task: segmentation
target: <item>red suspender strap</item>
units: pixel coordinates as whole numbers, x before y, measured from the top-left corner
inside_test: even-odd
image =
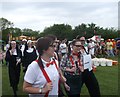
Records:
[[[56,63],[55,59],[53,59],[55,64],[56,69],[58,70],[58,67]]]
[[[51,82],[51,81],[48,75],[44,69],[45,68],[42,68],[39,64],[39,66],[42,71],[42,72],[48,83]],[[45,94],[45,96],[43,97],[48,97],[49,91]]]
[[[72,64],[73,68],[74,66],[74,62],[72,56],[70,56],[70,60]],[[78,60],[79,66],[82,66],[80,59]],[[79,72],[80,74],[80,71]]]
[[[80,59],[77,61],[79,62],[79,66],[82,66]]]
[[[41,69],[43,74],[45,77],[48,83],[51,82],[51,81],[48,75],[44,69],[45,68],[43,68],[40,66]]]
[[[42,72],[48,83],[51,82],[51,81],[48,75],[44,69],[45,68],[43,68],[39,65],[40,68]],[[45,95],[44,97],[48,97],[49,90]],[[35,61],[38,63],[38,60]]]
[[[74,67],[74,63],[72,57],[73,56],[70,56],[70,60],[71,62],[73,67]],[[80,59],[77,61],[79,62],[79,66],[82,66]]]
[[[70,60],[72,64],[73,68],[74,67],[74,63],[72,57],[73,56],[70,56]]]

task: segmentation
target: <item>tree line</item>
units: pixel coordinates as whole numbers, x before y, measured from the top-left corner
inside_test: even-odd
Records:
[[[19,28],[14,27],[14,23],[4,18],[0,18],[0,28],[2,32],[2,39],[3,41],[7,41],[8,40],[8,36],[10,32],[11,33],[13,37],[17,37],[21,35],[31,36],[36,37],[37,40],[39,37],[43,37],[48,34],[52,34],[57,36],[60,40],[67,38],[69,40],[71,40],[75,38],[79,35],[80,36],[85,36],[86,38],[90,38],[95,35],[101,35],[101,37],[105,39],[105,40],[111,38],[109,39],[114,39],[118,37],[120,37],[119,34],[120,36],[120,31],[116,29],[112,28],[114,27],[109,28],[105,28],[98,26],[97,25],[93,23],[89,24],[83,24],[85,23],[80,24],[74,28],[72,28],[72,26],[68,24],[54,24],[53,26],[47,27],[41,32],[39,31],[33,31],[32,29],[28,28],[21,29]]]

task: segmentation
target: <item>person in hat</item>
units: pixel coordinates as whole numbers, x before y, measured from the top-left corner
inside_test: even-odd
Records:
[[[17,97],[18,83],[19,85],[20,74],[21,66],[20,65],[22,56],[22,52],[21,51],[16,44],[16,42],[15,41],[11,41],[9,49],[7,50],[5,59],[8,63],[9,65],[8,64],[9,76],[10,85],[12,88],[14,93],[14,97]]]
[[[31,65],[31,62],[37,59],[37,54],[36,50],[32,44],[32,41],[30,40],[28,40],[26,46],[25,44],[25,48],[23,52],[22,62],[23,68],[23,72],[25,73],[29,65],[30,63]]]
[[[111,56],[113,57],[114,56],[113,49],[113,44],[111,40],[112,39],[108,39],[106,45],[108,57],[112,57]]]
[[[22,56],[24,56],[23,52],[25,48],[26,42],[27,44],[27,39],[24,39],[23,38],[22,43],[20,47],[20,48],[22,52]]]
[[[116,41],[113,39],[111,40],[113,44],[113,47],[112,45],[114,55],[116,55]]]

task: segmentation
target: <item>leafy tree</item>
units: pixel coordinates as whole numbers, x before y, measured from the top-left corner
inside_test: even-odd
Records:
[[[13,37],[17,37],[21,35],[32,36],[36,37],[37,40],[39,37],[43,37],[48,34],[52,34],[57,36],[60,40],[67,38],[68,40],[72,40],[72,39],[76,38],[77,35],[81,36],[85,36],[86,38],[90,38],[95,35],[101,35],[101,37],[105,39],[105,40],[109,38],[113,38],[120,37],[119,34],[120,36],[120,31],[113,28],[114,27],[108,28],[106,28],[100,27],[93,23],[89,24],[85,24],[83,23],[77,26],[73,29],[72,29],[71,25],[67,24],[54,24],[53,26],[47,27],[45,28],[43,32],[40,33],[40,31],[33,31],[32,29],[26,28],[22,29],[18,28],[13,28],[14,24],[10,21],[8,21],[8,20],[4,18],[0,18],[0,29],[2,32],[2,38],[5,42],[6,40],[7,42],[9,33],[11,33]]]
[[[44,35],[51,34],[55,35],[61,40],[65,38],[70,39],[71,39],[71,34],[72,36],[71,31],[72,33],[72,27],[71,26],[66,24],[67,25],[63,24],[55,24],[52,26],[44,29],[44,30],[42,34],[44,33]]]
[[[21,35],[22,34],[21,29],[17,28],[13,28],[12,36],[15,37],[17,37]]]
[[[14,25],[11,21],[8,21],[8,20],[4,18],[0,18],[0,29],[2,32],[2,40],[6,41],[7,42],[8,41],[8,37],[11,32],[12,34],[12,30]],[[6,38],[6,36],[7,36],[7,37]]]
[[[6,19],[4,18],[0,18],[0,29],[2,30],[13,27],[14,24]]]
[[[22,35],[30,36],[34,36],[39,34],[39,31],[34,31],[31,29],[26,28],[22,30]]]

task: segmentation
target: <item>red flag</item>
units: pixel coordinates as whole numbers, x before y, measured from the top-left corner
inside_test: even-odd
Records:
[[[83,33],[86,34],[86,31]]]

